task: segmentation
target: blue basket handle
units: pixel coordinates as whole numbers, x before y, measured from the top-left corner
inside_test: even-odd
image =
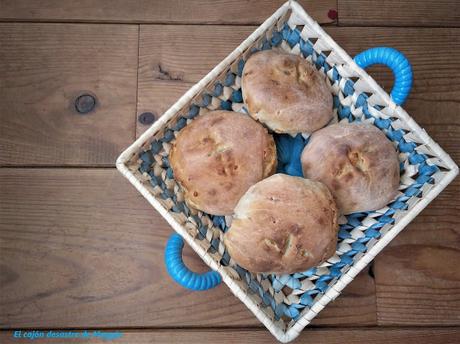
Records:
[[[211,271],[201,274],[191,271],[184,263],[182,257],[182,251],[184,246],[184,242],[182,238],[179,234],[172,234],[168,240],[165,250],[165,263],[167,271],[173,280],[185,288],[197,291],[206,290],[213,288],[220,284],[222,280],[220,274],[215,271]]]
[[[404,103],[410,92],[412,85],[413,75],[411,66],[407,58],[402,53],[395,49],[387,47],[376,47],[364,51],[357,55],[354,59],[358,66],[364,69],[375,64],[382,64],[388,66],[393,72],[395,80],[393,88],[390,95],[395,104],[401,105]]]

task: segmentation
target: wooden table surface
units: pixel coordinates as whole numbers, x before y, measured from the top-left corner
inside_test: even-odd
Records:
[[[1,342],[22,342],[12,338],[12,329],[118,329],[126,332],[118,343],[182,342],[195,343],[267,343],[276,341],[224,284],[208,292],[190,292],[173,283],[166,273],[162,256],[166,240],[173,230],[114,168],[115,159],[148,125],[140,123],[139,116],[148,111],[158,118],[173,102],[231,51],[283,2],[275,0],[165,1],[143,0],[0,0],[0,310]],[[459,177],[431,204],[347,287],[342,296],[328,306],[299,337],[297,343],[460,343],[460,182]],[[383,45],[395,47],[403,52],[414,65],[414,88],[405,108],[456,161],[460,162],[460,7],[458,0],[369,0],[308,0],[300,2],[352,56],[366,48]],[[76,111],[75,101],[81,94],[89,94],[96,98],[95,109],[85,115]],[[388,91],[392,83],[391,73],[383,68],[372,68],[370,72]],[[186,248],[186,262],[198,272],[206,269],[191,249]]]

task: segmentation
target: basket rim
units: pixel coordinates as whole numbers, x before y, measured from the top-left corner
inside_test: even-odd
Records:
[[[210,268],[220,273],[224,282],[236,297],[240,299],[280,342],[286,343],[296,338],[304,328],[330,301],[334,300],[362,269],[366,267],[381,250],[386,246],[455,178],[459,171],[458,167],[448,154],[416,123],[404,109],[393,102],[387,92],[383,90],[367,72],[359,67],[353,60],[305,11],[296,1],[288,0],[222,61],[197,83],[193,86],[148,129],[117,158],[116,167],[133,185],[161,215],[185,240]],[[175,220],[172,216],[129,169],[126,164],[150,138],[160,131],[177,112],[217,76],[225,70],[245,50],[285,14],[289,9],[301,25],[307,25],[314,28],[342,59],[363,79],[373,88],[375,93],[380,97],[409,128],[411,132],[416,132],[420,139],[448,166],[449,170],[438,184],[428,191],[418,203],[402,217],[398,219],[391,229],[372,247],[317,300],[311,308],[296,321],[292,327],[285,331],[279,328],[259,307],[225,271],[202,247],[198,245],[181,224]]]

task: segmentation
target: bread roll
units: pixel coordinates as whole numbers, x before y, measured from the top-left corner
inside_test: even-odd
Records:
[[[323,74],[317,71],[315,67],[306,60],[299,56],[271,50],[265,50],[254,54],[247,61],[244,67],[242,77],[242,94],[250,115],[277,133],[287,133],[291,134],[304,133],[311,133],[325,126],[333,117],[332,95]]]
[[[275,273],[280,274],[304,271],[323,262],[334,254],[336,248],[338,227],[337,218],[337,209],[330,191],[321,183],[298,177],[289,176],[284,174],[276,174],[259,182],[251,187],[240,200],[236,207],[231,227],[224,237],[224,243],[232,259],[249,271],[261,273]]]
[[[213,111],[199,117],[180,131],[170,153],[170,162],[176,179],[184,190],[184,196],[188,205],[213,215],[231,215],[235,206],[240,198],[248,189],[253,184],[274,173],[276,166],[276,150],[273,138],[262,125],[246,115],[228,111]]]
[[[309,142],[302,153],[301,160],[304,177],[319,181],[328,186],[335,198],[340,211],[344,214],[362,211],[369,211],[382,208],[396,196],[400,180],[398,155],[394,147],[382,131],[370,124],[339,124],[329,126],[314,133]]]

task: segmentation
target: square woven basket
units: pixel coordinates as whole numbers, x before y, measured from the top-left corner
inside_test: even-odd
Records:
[[[343,289],[394,237],[454,179],[459,170],[454,162],[400,106],[361,68],[352,59],[295,1],[289,1],[283,5],[226,58],[187,92],[150,128],[117,158],[117,168],[186,241],[212,270],[217,271],[234,294],[245,304],[280,342],[292,341],[330,301],[335,299]],[[338,121],[364,121],[373,124],[384,132],[399,151],[401,174],[400,192],[396,199],[384,208],[376,211],[351,214],[340,227],[336,254],[323,264],[304,272],[288,275],[253,274],[241,268],[229,257],[222,240],[227,227],[225,218],[204,213],[187,207],[181,189],[175,180],[167,157],[178,132],[195,118],[211,110],[222,109],[245,112],[241,94],[241,74],[245,61],[253,52],[274,47],[303,56],[327,76],[334,99],[334,112]]]

